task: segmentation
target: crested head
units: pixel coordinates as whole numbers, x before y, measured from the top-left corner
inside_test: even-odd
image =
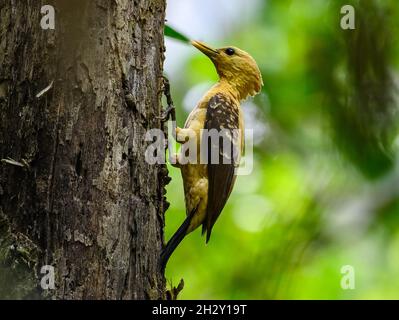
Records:
[[[259,93],[263,85],[263,82],[261,74],[256,62],[247,52],[235,47],[226,47],[217,49],[213,49],[204,43],[196,41],[192,41],[193,46],[194,46],[210,58],[214,64],[221,81],[227,81],[238,93],[240,99],[245,99],[248,95],[253,96]]]

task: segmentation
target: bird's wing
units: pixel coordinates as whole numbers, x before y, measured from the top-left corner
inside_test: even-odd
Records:
[[[212,228],[226,203],[232,190],[235,180],[235,170],[239,162],[241,150],[241,134],[238,130],[240,127],[239,119],[240,107],[237,102],[225,95],[218,93],[209,100],[205,123],[205,130],[204,134],[208,133],[208,135],[202,139],[202,150],[207,150],[208,190],[207,212],[202,231],[207,232],[206,241],[208,242],[211,234]],[[212,134],[221,135],[212,139]]]

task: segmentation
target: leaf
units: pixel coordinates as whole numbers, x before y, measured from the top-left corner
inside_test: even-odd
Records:
[[[172,38],[176,40],[181,41],[186,43],[190,42],[190,39],[181,33],[177,31],[173,28],[168,25],[165,25],[164,32],[165,36]]]

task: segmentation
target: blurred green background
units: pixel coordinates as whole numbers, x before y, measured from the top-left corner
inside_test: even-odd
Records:
[[[265,85],[261,94],[242,105],[246,120],[246,128],[254,130],[255,142],[253,174],[238,178],[233,192],[215,227],[208,246],[198,230],[187,236],[171,258],[165,276],[175,287],[183,277],[185,286],[179,297],[183,299],[399,299],[399,174],[397,155],[399,150],[398,121],[399,14],[399,3],[395,0],[330,1],[322,0],[219,0],[169,0],[167,14],[168,24],[197,40],[202,40],[216,47],[234,45],[252,54],[261,69]],[[181,126],[202,95],[218,79],[213,66],[207,58],[190,46],[167,39],[165,73],[169,77],[177,111],[178,125]],[[166,239],[170,238],[185,218],[183,187],[179,170],[169,166],[172,181],[168,187],[167,199],[171,204],[166,216]],[[341,7],[346,4],[354,5],[356,12],[356,30],[341,30]],[[353,266],[355,273],[355,290],[341,289],[341,268],[346,265]]]

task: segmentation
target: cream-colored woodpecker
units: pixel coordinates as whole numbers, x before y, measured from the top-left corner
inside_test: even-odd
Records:
[[[244,122],[240,102],[249,96],[253,96],[260,92],[263,85],[261,73],[254,59],[246,52],[235,47],[225,47],[216,50],[201,42],[192,41],[192,45],[208,56],[213,63],[219,76],[219,80],[203,97],[192,111],[187,119],[183,128],[176,128],[175,136],[178,143],[183,143],[194,133],[197,139],[197,161],[184,164],[180,161],[182,153],[174,155],[175,161],[174,166],[180,168],[184,185],[186,212],[187,218],[168,242],[161,255],[160,266],[164,269],[170,256],[186,235],[202,225],[202,233],[206,233],[206,242],[208,242],[214,225],[230,195],[236,178],[235,172],[244,146]],[[218,150],[215,150],[213,141],[203,136],[205,132],[209,133],[212,128],[214,132],[231,131],[227,136],[231,144],[229,149],[223,150],[223,143],[216,143]],[[212,156],[216,151],[218,161],[214,162]],[[209,161],[203,161],[204,153]],[[208,149],[205,153],[203,145]],[[233,155],[238,153],[238,157]]]

